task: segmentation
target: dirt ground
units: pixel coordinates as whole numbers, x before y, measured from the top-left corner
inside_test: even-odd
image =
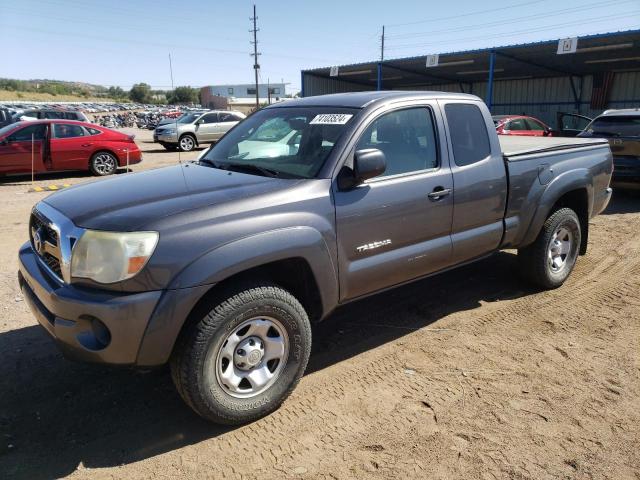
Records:
[[[47,194],[25,193],[30,179],[13,178],[0,181],[0,201],[3,217],[0,230],[0,478],[182,478],[349,479],[353,478],[480,479],[640,479],[640,194],[617,192],[606,213],[592,220],[588,254],[580,258],[571,279],[557,291],[537,292],[518,279],[514,252],[503,252],[490,259],[344,307],[314,331],[314,346],[309,368],[296,391],[280,410],[265,419],[237,429],[206,424],[181,402],[165,369],[142,372],[73,363],[64,359],[30,314],[16,284],[17,250],[26,239],[29,208]],[[151,132],[134,130],[146,157],[133,171],[176,163],[178,156],[150,143]],[[94,181],[87,174],[40,177],[38,185]],[[194,159],[196,152],[181,157]]]

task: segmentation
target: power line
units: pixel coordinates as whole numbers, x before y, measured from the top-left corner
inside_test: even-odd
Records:
[[[553,17],[563,13],[576,12],[575,8],[568,8],[548,13],[544,13],[504,19],[486,23],[466,25],[452,28],[438,30],[434,30],[426,32],[419,32],[392,34],[387,34],[387,39],[401,39],[428,36],[436,34],[449,33],[471,30],[500,25],[506,23],[524,20],[536,19]],[[579,11],[582,12],[587,10],[591,10],[599,8],[603,6],[610,6],[628,3],[637,3],[637,0],[612,0],[603,2],[601,1],[581,6]]]
[[[609,20],[628,17],[640,13],[640,11],[634,11],[630,12],[626,12],[623,14],[618,14],[596,18],[580,20],[571,22],[567,22],[538,28],[506,32],[494,35],[483,35],[471,37],[464,37],[453,40],[434,42],[408,44],[386,47],[393,50],[400,49],[421,47],[437,45],[448,44],[454,41],[467,41],[480,40],[532,33],[543,31],[552,30],[561,27],[597,23],[601,22],[605,20]]]
[[[521,6],[531,5],[531,0],[522,2],[510,5],[503,5],[499,7],[492,9],[487,9],[479,10],[462,14],[455,15],[444,17],[439,17],[428,19],[422,20],[403,23],[391,24],[387,25],[392,27],[412,25],[420,24],[425,23],[438,22],[444,20],[456,19],[471,16],[479,15],[499,11],[503,11],[507,9],[520,7]],[[540,0],[536,3],[538,4],[550,0]]]

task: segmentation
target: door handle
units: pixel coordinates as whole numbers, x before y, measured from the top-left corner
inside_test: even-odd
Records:
[[[442,187],[436,187],[432,192],[427,195],[429,199],[436,201],[450,194],[451,193],[451,189],[446,189]]]
[[[84,147],[87,147],[92,146],[92,143],[88,143],[87,144],[83,144],[80,146]]]

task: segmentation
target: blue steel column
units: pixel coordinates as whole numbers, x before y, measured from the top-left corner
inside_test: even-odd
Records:
[[[494,73],[495,59],[495,52],[491,51],[489,59],[490,60],[489,71],[487,94],[486,104],[490,112],[492,108],[493,86]]]
[[[377,90],[379,91],[383,89],[382,76],[382,62],[378,62],[377,65]]]
[[[301,72],[301,87],[300,96],[303,97],[305,96],[304,81],[305,80],[304,76],[304,72],[302,70]]]

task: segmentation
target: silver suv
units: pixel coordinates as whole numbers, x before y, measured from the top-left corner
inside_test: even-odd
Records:
[[[154,142],[158,142],[168,150],[180,149],[182,151],[190,151],[200,144],[215,142],[240,121],[246,117],[243,113],[234,111],[209,111],[207,112],[186,113],[174,122],[157,127],[154,132]]]

